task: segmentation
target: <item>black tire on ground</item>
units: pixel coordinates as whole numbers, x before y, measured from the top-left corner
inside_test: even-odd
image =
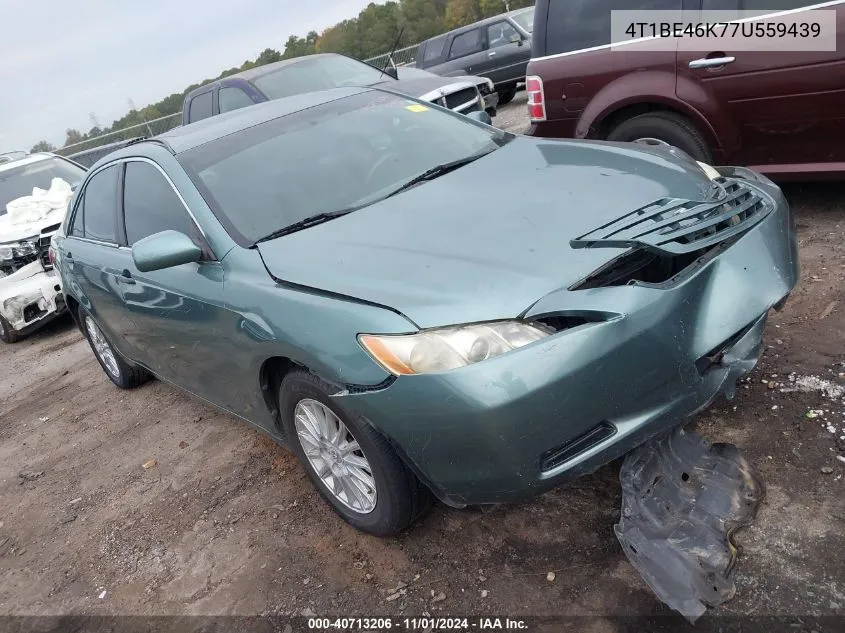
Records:
[[[517,88],[514,84],[513,86],[505,87],[498,90],[499,100],[498,104],[499,106],[508,104],[513,100],[517,92]]]
[[[706,141],[690,120],[680,114],[669,112],[653,112],[639,115],[624,121],[611,130],[607,136],[608,141],[630,142],[645,138],[653,138],[677,147],[696,159],[709,164],[712,160],[712,155]]]
[[[80,306],[78,316],[84,336],[88,341],[93,353],[106,375],[117,387],[128,390],[137,388],[150,378],[150,374],[143,369],[129,364],[123,358],[113,347],[87,310]],[[88,328],[88,319],[91,319],[110,348],[116,364],[116,374],[111,372],[98,352],[93,341]]]
[[[329,504],[347,523],[361,531],[378,536],[391,536],[401,531],[430,509],[432,499],[431,493],[404,464],[386,439],[374,429],[359,415],[347,409],[339,402],[329,396],[335,389],[319,378],[303,369],[289,373],[283,380],[279,392],[279,403],[282,424],[290,448],[299,460],[316,489]],[[376,498],[374,509],[368,513],[361,513],[343,504],[320,478],[306,456],[296,428],[294,412],[298,403],[305,399],[315,400],[334,413],[346,427],[360,447],[375,482]]]
[[[15,343],[23,338],[14,330],[9,322],[0,314],[0,340],[8,344]]]

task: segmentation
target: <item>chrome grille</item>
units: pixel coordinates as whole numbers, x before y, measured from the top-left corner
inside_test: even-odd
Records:
[[[643,248],[659,253],[667,253],[675,255],[693,252],[719,243],[747,231],[767,216],[773,207],[761,192],[740,180],[721,178],[716,181],[719,194],[717,199],[705,202],[673,198],[658,200],[569,242],[573,248]]]

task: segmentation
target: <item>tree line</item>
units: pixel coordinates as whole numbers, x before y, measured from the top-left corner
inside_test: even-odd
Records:
[[[402,32],[398,47],[409,46],[444,32],[503,12],[533,5],[535,0],[390,0],[382,4],[371,3],[354,18],[345,20],[318,33],[313,31],[303,36],[290,35],[282,51],[267,47],[253,60],[246,60],[240,66],[226,69],[217,76],[189,86],[181,92],[171,94],[158,102],[139,109],[134,108],[105,128],[95,125],[86,133],[73,129],[68,129],[63,147],[181,112],[185,95],[200,86],[254,67],[296,57],[317,53],[340,53],[360,59],[366,59],[388,52]],[[33,146],[32,151],[52,151],[57,148],[43,140]],[[118,135],[109,139],[109,142],[123,140]],[[127,137],[136,136],[138,132],[128,132]]]

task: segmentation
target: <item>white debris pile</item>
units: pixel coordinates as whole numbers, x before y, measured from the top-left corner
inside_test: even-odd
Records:
[[[53,178],[49,191],[38,187],[33,188],[32,195],[21,197],[8,202],[6,206],[8,221],[14,225],[26,224],[39,221],[58,210],[65,211],[73,192],[70,184],[61,178]]]
[[[840,385],[828,380],[812,375],[808,376],[798,375],[792,372],[788,378],[789,384],[784,386],[781,391],[784,392],[803,392],[808,393],[817,392],[821,393],[826,397],[833,400],[842,399],[845,395],[845,386]]]

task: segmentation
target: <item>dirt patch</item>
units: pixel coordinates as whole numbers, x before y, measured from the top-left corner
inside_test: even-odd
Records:
[[[0,614],[299,614],[307,608],[318,614],[420,614],[491,613],[521,615],[621,615],[666,613],[624,558],[611,529],[621,507],[617,464],[524,504],[459,511],[437,506],[431,515],[398,538],[378,539],[357,533],[337,518],[320,499],[291,455],[242,423],[209,408],[165,384],[155,381],[133,392],[120,392],[109,383],[80,335],[67,319],[19,344],[0,347]],[[771,316],[763,359],[732,402],[721,402],[700,416],[697,427],[712,441],[735,441],[763,474],[769,493],[752,528],[741,534],[737,597],[719,609],[720,614],[845,614],[844,464],[834,458],[845,446],[845,405],[817,390],[789,390],[791,376],[813,376],[845,386],[845,242],[845,197],[835,185],[788,189],[798,214],[802,259],[802,282],[783,311]],[[400,582],[406,583],[405,593],[388,602]]]

